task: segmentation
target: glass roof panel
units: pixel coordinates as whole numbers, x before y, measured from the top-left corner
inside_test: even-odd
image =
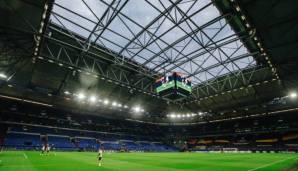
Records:
[[[127,43],[129,42],[129,39],[127,39],[121,35],[114,32],[112,32],[108,30],[107,29],[104,33],[103,31],[102,37],[104,37],[108,39],[108,38],[113,37],[113,41],[112,39],[111,41],[116,43],[122,47]],[[114,48],[113,50],[115,50]]]
[[[116,43],[112,42],[114,41],[109,41],[111,40],[104,37],[100,37],[97,41],[97,43],[102,44],[103,44],[103,46],[112,50],[112,51],[116,51],[116,52],[120,50],[122,47]]]
[[[149,23],[158,15],[159,15],[159,12],[157,11],[152,7],[145,1],[141,0],[129,0],[125,8],[122,10],[123,14],[127,16],[139,24],[144,27]]]
[[[211,79],[256,65],[255,61],[229,24],[229,17],[222,18],[220,13],[211,0],[196,0],[192,1],[184,0],[162,0],[125,0],[121,1],[107,0],[56,0],[54,6],[51,16],[52,22],[66,28],[69,31],[77,34],[96,42],[97,44],[137,62],[141,66],[145,66],[155,72],[164,73],[170,73],[174,71],[180,72],[191,78],[197,84]]]
[[[116,32],[129,39],[132,39],[135,35],[137,33],[141,31],[142,29],[143,28],[134,23],[124,17],[120,16],[118,16],[112,21],[108,28]]]

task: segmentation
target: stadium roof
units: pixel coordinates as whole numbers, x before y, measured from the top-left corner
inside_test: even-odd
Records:
[[[255,67],[256,63],[253,57],[256,53],[249,53],[239,37],[227,22],[232,17],[228,14],[222,16],[211,0],[197,1],[185,1],[179,0],[175,2],[171,1],[126,0],[122,1],[102,0],[95,1],[85,0],[70,1],[64,0],[56,0],[51,15],[52,22],[67,30],[70,34],[73,32],[85,38],[85,42],[79,44],[88,50],[88,46],[95,44],[105,48],[108,51],[113,51],[120,60],[134,60],[140,65],[148,68],[152,71],[152,75],[156,73],[165,74],[170,73],[174,71],[183,73],[188,77],[192,78],[193,84],[198,84],[213,78],[251,67]]]
[[[297,18],[296,5],[286,1],[269,2],[264,0],[260,1],[247,0],[243,1],[177,0],[155,1],[143,0],[78,0],[72,1],[62,0],[46,0],[42,1],[26,0],[0,1],[0,14],[7,17],[2,18],[0,24],[1,65],[2,83],[0,91],[2,95],[46,103],[56,106],[73,108],[73,101],[65,92],[74,94],[81,91],[130,105],[141,104],[149,112],[148,116],[163,116],[171,110],[200,111],[207,111],[211,113],[238,111],[254,106],[261,106],[276,97],[284,96],[286,91],[293,89],[297,86],[297,50],[297,32],[294,24]],[[181,72],[192,79],[194,83],[192,95],[178,105],[169,103],[158,96],[154,90],[154,80],[173,71]],[[94,110],[98,113],[107,112],[104,108]]]

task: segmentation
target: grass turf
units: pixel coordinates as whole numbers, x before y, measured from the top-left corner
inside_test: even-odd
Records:
[[[174,171],[252,171],[267,171],[284,170],[297,162],[298,155],[294,154],[268,154],[264,153],[248,154],[228,154],[182,153],[104,153],[103,163],[102,167],[97,167],[97,154],[89,152],[53,152],[47,156],[40,156],[40,152],[24,151],[5,151],[0,154],[0,171],[99,171]]]

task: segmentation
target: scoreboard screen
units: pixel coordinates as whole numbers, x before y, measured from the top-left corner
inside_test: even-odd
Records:
[[[182,75],[177,73],[178,72],[174,72],[173,74],[169,76],[165,76],[157,80],[156,79],[155,85],[156,91],[159,95],[164,96],[168,96],[172,99],[177,99],[181,97],[185,97],[191,94],[191,81],[187,78],[182,77]]]

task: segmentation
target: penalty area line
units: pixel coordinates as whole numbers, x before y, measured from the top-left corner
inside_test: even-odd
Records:
[[[297,158],[296,155],[295,157],[291,157],[284,159],[280,160],[270,163],[263,165],[252,169],[246,170],[249,171],[253,171],[267,167],[271,166],[278,163],[282,163],[282,162],[296,158]]]

